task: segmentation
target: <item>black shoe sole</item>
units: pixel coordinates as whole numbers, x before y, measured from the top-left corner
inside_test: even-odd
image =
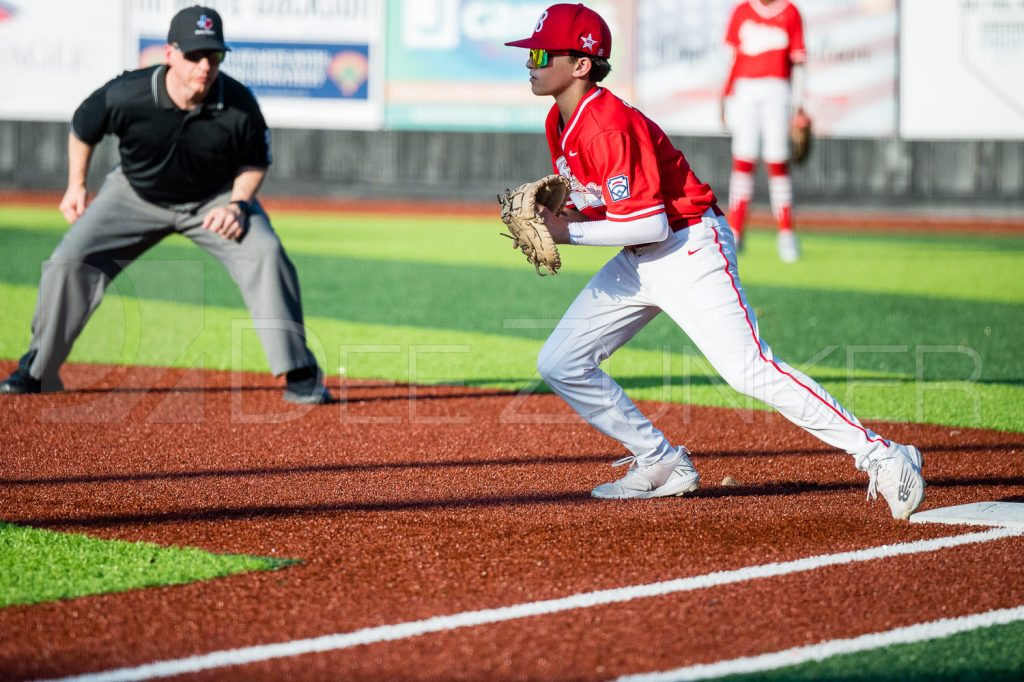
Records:
[[[288,402],[295,404],[308,405],[315,405],[330,404],[338,402],[325,387],[322,390],[311,394],[299,394],[286,390],[283,395],[283,399]]]
[[[39,394],[42,392],[40,387],[28,387],[17,385],[12,385],[6,382],[0,384],[0,394],[17,395],[22,395]]]

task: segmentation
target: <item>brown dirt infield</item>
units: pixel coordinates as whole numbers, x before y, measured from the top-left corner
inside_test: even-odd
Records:
[[[704,482],[694,497],[613,503],[589,499],[589,488],[622,472],[608,466],[620,449],[582,423],[556,398],[456,387],[413,387],[355,380],[333,385],[342,402],[314,408],[287,406],[271,376],[253,374],[73,365],[64,369],[67,393],[0,398],[4,445],[0,454],[0,519],[97,536],[303,560],[302,564],[279,571],[0,610],[0,679],[36,678],[131,666],[230,648],[273,643],[772,562],[967,532],[965,527],[914,525],[891,520],[885,503],[864,501],[866,478],[848,460],[771,413],[646,403],[670,438],[690,445]],[[1024,537],[930,553],[869,562],[489,625],[209,671],[189,677],[214,680],[343,679],[606,679],[618,675],[720,660],[1022,604]],[[922,447],[929,486],[924,509],[985,500],[1024,500],[1024,435],[929,425],[872,423],[881,434]],[[738,488],[718,485],[726,474],[739,480]]]

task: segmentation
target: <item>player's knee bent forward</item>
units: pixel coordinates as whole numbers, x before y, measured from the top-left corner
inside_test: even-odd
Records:
[[[589,376],[595,368],[592,363],[585,360],[555,349],[550,350],[546,345],[538,355],[537,364],[537,369],[541,377],[551,388],[555,389],[559,386],[574,385],[586,383]]]
[[[559,358],[553,355],[547,351],[547,346],[544,346],[538,355],[536,364],[537,370],[541,378],[546,382],[550,384],[553,382],[558,383],[560,380],[561,369],[558,364]]]
[[[572,378],[568,370],[568,364],[567,359],[564,353],[559,353],[548,345],[545,345],[538,354],[537,363],[537,370],[543,380],[551,386],[567,383]]]

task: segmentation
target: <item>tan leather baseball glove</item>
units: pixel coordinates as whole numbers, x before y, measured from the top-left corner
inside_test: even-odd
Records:
[[[534,265],[538,275],[544,275],[540,268],[544,266],[551,274],[556,274],[561,265],[560,256],[556,244],[546,226],[537,216],[537,206],[544,206],[556,214],[560,214],[564,208],[570,192],[570,182],[560,175],[550,175],[534,182],[526,183],[513,190],[506,189],[505,195],[497,195],[501,210],[501,219],[512,234],[503,234],[513,239],[513,247],[522,250],[530,264]]]
[[[797,112],[792,119],[790,129],[791,155],[793,163],[798,164],[804,163],[808,157],[810,152],[812,136],[812,126],[810,118],[801,107]]]

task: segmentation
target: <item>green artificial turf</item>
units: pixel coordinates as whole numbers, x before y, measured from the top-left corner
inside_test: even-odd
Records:
[[[182,584],[245,572],[277,569],[294,562],[285,560],[239,555],[218,555],[191,548],[163,547],[149,543],[99,539],[86,536],[24,527],[0,521],[0,607],[123,591],[138,588]]]
[[[788,267],[776,259],[772,233],[751,231],[739,268],[750,301],[758,313],[761,333],[779,357],[816,378],[862,419],[912,421],[1024,431],[1024,355],[1016,351],[1024,332],[1024,279],[1019,272],[1024,240],[1016,237],[849,234],[803,234],[804,260]],[[311,346],[329,373],[423,383],[457,383],[518,389],[536,384],[535,355],[569,303],[614,249],[566,248],[563,272],[556,277],[538,278],[499,235],[500,222],[468,217],[436,219],[437,224],[397,217],[335,217],[282,214],[274,223],[300,275]],[[267,366],[236,288],[220,265],[184,239],[174,235],[120,275],[69,359],[78,362],[163,365],[265,371]],[[635,398],[744,408],[761,406],[725,387],[684,334],[662,315],[608,361],[607,368]],[[0,209],[0,243],[13,257],[2,265],[0,288],[12,323],[0,331],[0,357],[17,358],[27,345],[40,267],[65,229],[56,211]]]
[[[849,682],[887,680],[898,680],[906,682],[1001,682],[1018,681],[1024,678],[1024,623],[1017,622],[967,632],[944,638],[917,643],[892,646],[865,652],[836,656],[817,662],[811,662],[755,674],[725,676],[717,679],[729,682],[749,682],[814,681],[825,680]]]

